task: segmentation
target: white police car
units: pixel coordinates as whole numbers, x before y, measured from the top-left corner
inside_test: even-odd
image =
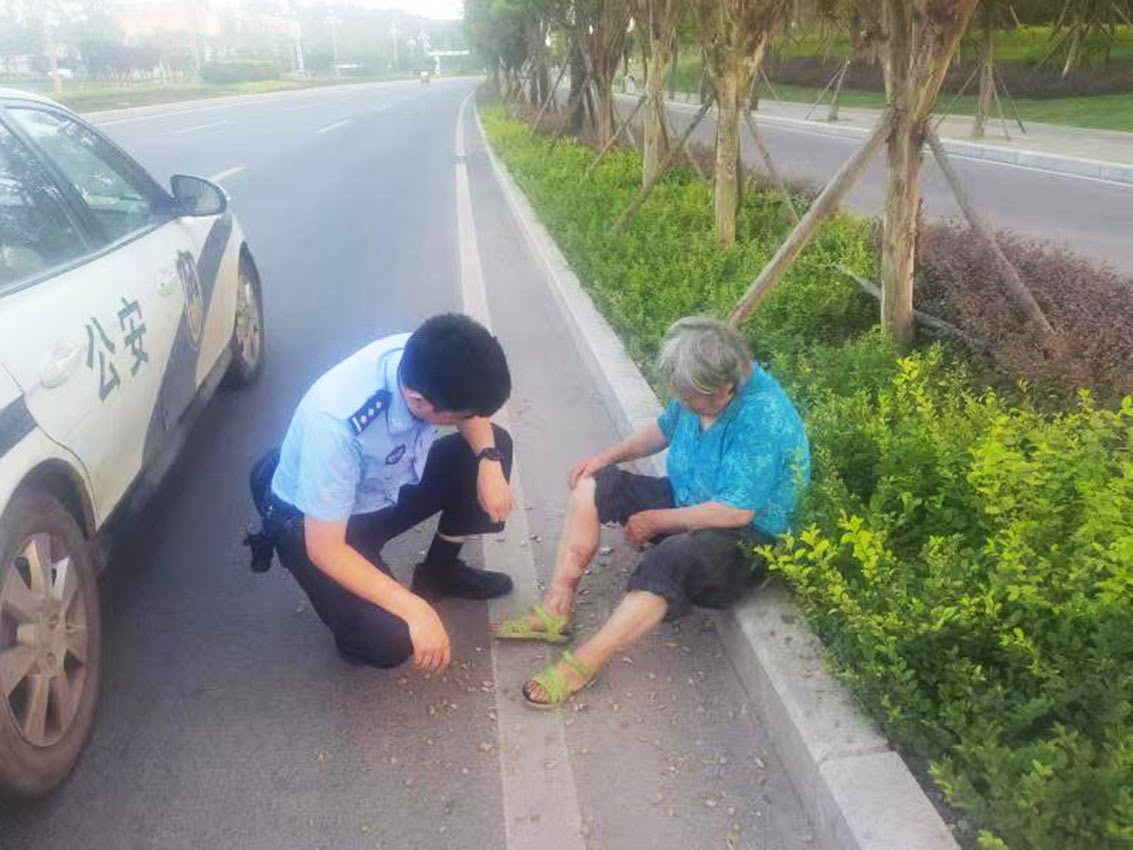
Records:
[[[26,795],[43,794],[65,778],[86,743],[92,726],[100,672],[100,618],[96,579],[109,520],[124,514],[169,464],[197,410],[223,379],[237,385],[254,381],[262,368],[262,302],[257,269],[222,189],[200,178],[175,175],[168,193],[122,150],[66,109],[46,99],[20,92],[0,90],[0,790]]]

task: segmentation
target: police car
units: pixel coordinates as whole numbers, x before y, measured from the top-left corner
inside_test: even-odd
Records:
[[[126,514],[168,466],[195,414],[222,381],[242,385],[256,379],[263,365],[262,298],[256,266],[222,188],[200,178],[178,175],[167,192],[128,155],[73,113],[42,97],[0,89],[0,790],[25,795],[44,794],[68,775],[92,728],[100,671],[100,616],[96,581],[111,520]]]

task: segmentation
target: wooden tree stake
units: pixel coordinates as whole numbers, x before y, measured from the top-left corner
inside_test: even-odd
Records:
[[[893,111],[886,109],[876,127],[860,149],[846,162],[826,186],[774,256],[766,265],[730,314],[729,321],[733,326],[740,326],[759,307],[793,261],[808,243],[822,222],[835,212],[841,201],[852,187],[874,154],[890,134],[895,118]]]
[[[839,99],[851,61],[848,58],[842,67],[833,93],[827,120],[831,122],[839,121]]]
[[[996,241],[994,235],[976,211],[966,190],[956,175],[949,158],[935,131],[929,128],[926,134],[927,142],[971,227],[992,251],[998,269],[1011,293],[1034,327],[1047,336],[1053,336],[1054,331],[1042,310]]]
[[[638,210],[651,193],[654,187],[660,178],[684,148],[684,144],[704,117],[709,109],[715,101],[715,93],[712,93],[700,109],[676,146],[671,147],[656,175],[643,186],[634,200],[626,210],[622,212],[612,225],[612,229],[618,229]]]
[[[565,57],[563,63],[555,82],[543,103],[534,123],[533,127],[533,131],[537,131],[546,112],[550,103],[555,99],[562,79],[568,67],[568,59]],[[569,58],[569,50],[565,56]]]
[[[622,133],[632,121],[646,101],[646,97],[642,95],[628,117],[617,128],[611,138],[603,147],[588,167],[585,175],[589,176],[605,156],[608,151],[612,148]]]
[[[754,143],[774,184],[783,197],[794,225],[798,225],[800,220],[792,198],[780,173],[775,165],[758,129],[756,122],[750,112],[745,112],[745,122]]]

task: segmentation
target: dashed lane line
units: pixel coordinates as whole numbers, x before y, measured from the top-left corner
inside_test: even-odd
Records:
[[[229,120],[222,120],[176,130],[171,132],[171,135],[182,135],[195,132],[210,129],[229,124]]]
[[[332,131],[348,124],[354,120],[348,118],[333,123],[323,127],[318,130],[317,133],[324,134]]]
[[[207,178],[210,181],[219,183],[225,179],[236,175],[247,170],[247,166],[243,165],[237,165],[224,170]]]
[[[532,645],[503,645],[493,640],[491,644],[507,850],[546,850],[551,835],[555,850],[585,850],[580,807],[561,716],[558,711],[534,712],[523,706],[521,684],[532,671]],[[484,566],[509,572],[515,588],[510,596],[490,603],[489,610],[493,621],[526,610],[539,600],[536,570],[531,550],[521,484],[520,463],[514,461],[511,480],[517,508],[508,519],[505,532],[484,540]],[[456,190],[461,290],[465,311],[490,329],[491,321],[474,225],[464,139],[464,117],[471,93],[461,104],[456,126],[455,151]],[[506,406],[496,418],[505,429],[510,421]]]

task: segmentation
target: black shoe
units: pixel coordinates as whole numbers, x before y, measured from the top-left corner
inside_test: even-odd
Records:
[[[503,573],[471,568],[460,559],[442,568],[436,568],[425,563],[416,566],[411,585],[412,592],[431,602],[447,597],[474,599],[492,599],[511,593],[513,585],[511,578]]]

